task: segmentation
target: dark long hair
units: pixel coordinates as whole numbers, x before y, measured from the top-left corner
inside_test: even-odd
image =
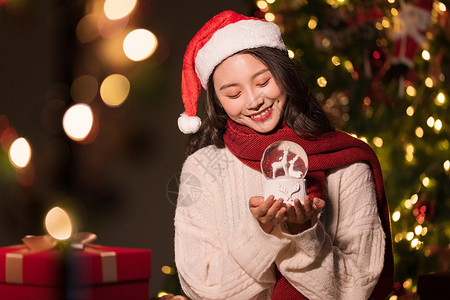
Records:
[[[309,139],[313,139],[327,132],[334,130],[331,124],[317,100],[313,96],[300,75],[301,69],[297,61],[290,59],[286,51],[268,47],[259,47],[261,48],[246,49],[235,54],[240,54],[244,53],[252,55],[266,65],[271,72],[280,88],[286,93],[286,102],[283,115],[283,119],[289,127],[293,129],[298,135]],[[205,109],[206,109],[206,118],[202,120],[202,124],[198,132],[189,136],[186,150],[186,154],[188,155],[203,147],[210,145],[214,145],[219,148],[225,147],[223,137],[226,127],[228,116],[221,106],[214,89],[213,78],[214,70],[208,81]]]

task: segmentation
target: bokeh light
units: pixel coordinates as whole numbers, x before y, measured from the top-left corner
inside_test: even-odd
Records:
[[[443,105],[445,103],[446,99],[445,94],[441,92],[440,92],[435,99],[435,103],[438,105]]]
[[[116,107],[121,105],[125,101],[129,94],[130,90],[130,84],[127,78],[120,74],[113,74],[104,79],[101,85],[100,89],[100,93],[101,97],[105,104],[111,107]]]
[[[269,12],[265,14],[264,17],[266,20],[266,21],[270,22],[274,22],[275,20],[275,15],[272,13]]]
[[[318,24],[318,22],[317,18],[313,16],[313,18],[312,16],[308,22],[308,28],[312,30],[316,28]]]
[[[90,103],[94,99],[97,94],[98,90],[98,81],[94,76],[90,75],[82,75],[75,79],[71,87],[71,95],[73,100],[78,103]]]
[[[416,128],[415,133],[417,137],[422,138],[424,134],[424,132],[423,128],[419,126],[419,127]]]
[[[123,42],[123,49],[126,56],[130,59],[134,61],[140,61],[145,59],[152,55],[156,49],[158,44],[156,36],[148,30],[144,29],[135,29],[128,34],[125,38]]]
[[[93,113],[89,105],[85,104],[75,104],[66,111],[63,117],[63,127],[66,134],[73,140],[77,141],[81,141],[85,139],[89,134],[92,128],[94,118]]]
[[[47,214],[45,218],[45,228],[50,235],[54,238],[58,240],[66,240],[71,237],[73,228],[72,223],[69,216],[66,211],[59,207],[53,207]]]
[[[372,141],[373,141],[374,145],[377,147],[382,147],[383,145],[383,139],[379,137],[374,137]]]
[[[94,40],[98,37],[99,34],[97,28],[97,17],[93,14],[89,14],[85,16],[84,16],[77,24],[75,33],[78,40],[82,43],[86,43],[90,42]]]
[[[429,59],[430,61],[431,56],[429,52],[430,51],[424,50],[422,52],[422,57],[423,59],[428,61]]]
[[[26,139],[21,137],[21,138],[16,139],[11,145],[10,149],[9,150],[9,157],[11,162],[15,167],[19,168],[23,168],[27,166],[31,158],[31,148],[27,140]]]
[[[137,0],[106,0],[104,4],[104,12],[107,18],[111,19],[112,20],[120,19],[130,14],[136,6]]]
[[[392,215],[392,219],[395,223],[396,222],[400,219],[401,215],[400,211],[395,211]]]
[[[327,81],[325,77],[322,76],[317,79],[317,84],[321,87],[325,87],[327,85]]]

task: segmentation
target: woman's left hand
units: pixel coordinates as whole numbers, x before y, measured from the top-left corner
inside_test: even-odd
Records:
[[[312,220],[316,220],[319,214],[325,206],[325,201],[322,199],[316,197],[312,200],[309,196],[305,196],[303,205],[298,199],[294,199],[294,206],[287,204],[287,210],[288,220],[286,221],[288,228],[291,233],[298,233],[304,231],[312,226]]]

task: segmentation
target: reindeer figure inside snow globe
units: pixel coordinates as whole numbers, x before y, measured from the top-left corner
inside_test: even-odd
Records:
[[[266,179],[264,187],[264,198],[274,195],[275,199],[282,198],[285,204],[289,204],[294,205],[294,199],[298,198],[302,204],[306,193],[306,181],[304,178],[307,172],[308,166],[308,159],[306,153],[302,147],[294,142],[286,141],[278,141],[268,146],[264,152],[261,162],[261,169]]]

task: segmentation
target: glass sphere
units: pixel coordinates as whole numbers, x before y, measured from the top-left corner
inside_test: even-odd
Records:
[[[308,165],[308,161],[307,154],[301,146],[294,142],[281,140],[273,143],[266,148],[261,159],[261,170],[267,179],[284,178],[294,178],[303,179],[307,173]]]

